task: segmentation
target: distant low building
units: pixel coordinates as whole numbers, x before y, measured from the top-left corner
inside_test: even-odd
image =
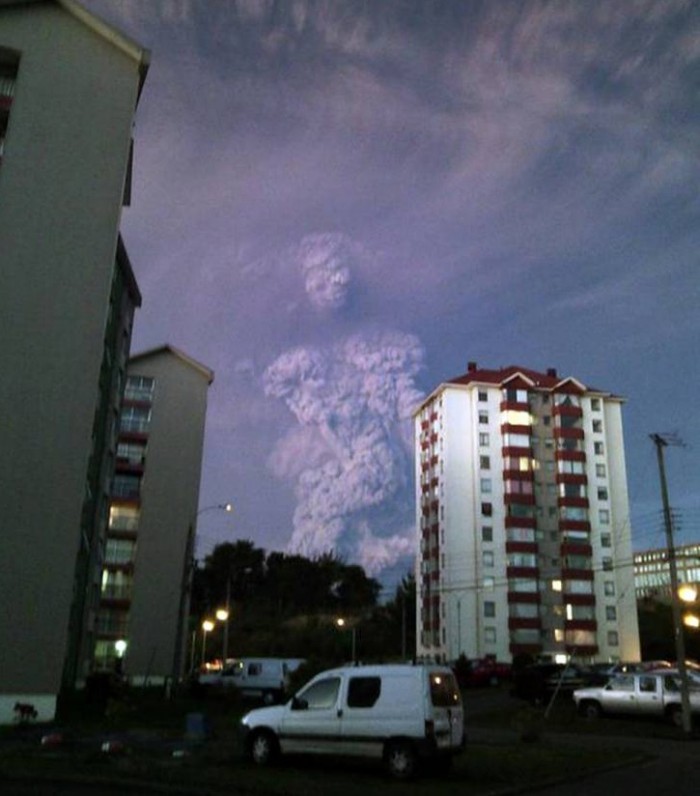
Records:
[[[656,599],[662,601],[670,601],[671,595],[669,556],[667,547],[639,552],[634,554],[634,568],[635,590],[637,599]],[[700,587],[700,544],[695,543],[676,547],[675,551],[676,566],[679,584],[691,584]]]
[[[114,460],[116,418],[130,344],[133,314],[141,299],[119,230],[123,204],[128,203],[134,116],[149,62],[149,52],[71,0],[4,0],[0,5],[0,360],[3,374],[0,392],[0,586],[3,605],[0,620],[0,723],[13,722],[16,702],[31,704],[40,721],[53,720],[59,689],[73,686],[89,669],[96,594],[92,584],[105,541],[108,494]]]
[[[166,345],[131,357],[121,411],[115,478],[112,486],[107,543],[101,582],[101,598],[95,637],[95,669],[120,670],[135,684],[160,683],[183,675],[190,579],[199,492],[208,388],[215,377],[212,371],[172,346]]]

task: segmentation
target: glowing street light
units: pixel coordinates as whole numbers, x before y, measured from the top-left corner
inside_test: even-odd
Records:
[[[680,599],[684,602],[692,603],[696,601],[698,595],[697,588],[693,584],[687,583],[680,586],[678,590],[678,595]]]
[[[213,630],[215,625],[213,621],[207,619],[202,622],[203,637],[202,646],[202,650],[201,665],[204,666],[206,658],[206,644],[207,634]]]
[[[351,641],[352,646],[351,649],[351,658],[353,663],[357,662],[356,661],[356,629],[354,625],[349,628],[352,634]],[[336,626],[341,629],[345,628],[347,624],[346,620],[342,617],[336,618]]]

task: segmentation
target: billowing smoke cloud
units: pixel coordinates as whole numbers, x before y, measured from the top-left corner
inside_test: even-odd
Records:
[[[298,256],[304,280],[305,289],[310,301],[319,310],[337,310],[344,306],[347,299],[351,277],[350,265],[357,254],[357,247],[347,236],[337,233],[325,233],[305,236],[299,247]]]
[[[299,424],[276,447],[269,463],[276,475],[295,479],[297,501],[290,550],[310,556],[333,550],[351,561],[359,561],[372,575],[414,553],[410,415],[422,396],[413,383],[424,362],[424,351],[416,336],[394,332],[354,336],[330,348],[295,348],[281,355],[264,373],[265,394],[284,400]]]

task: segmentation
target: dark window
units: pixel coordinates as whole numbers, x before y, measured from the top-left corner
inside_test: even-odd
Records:
[[[483,516],[492,516],[493,512],[493,508],[491,502],[485,502],[481,504],[481,512]]]
[[[351,708],[368,708],[374,706],[380,696],[381,686],[381,679],[378,677],[352,677],[349,682],[348,688],[347,705]]]

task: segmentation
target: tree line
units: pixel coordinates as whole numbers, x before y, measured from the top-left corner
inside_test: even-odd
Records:
[[[202,621],[215,618],[216,610],[229,605],[227,657],[297,657],[335,663],[350,660],[354,638],[356,657],[364,661],[397,660],[415,655],[416,612],[415,581],[412,574],[407,574],[390,595],[383,594],[381,583],[367,575],[360,565],[346,563],[334,554],[325,554],[312,559],[299,555],[265,551],[247,539],[218,545],[194,568],[191,598],[190,630],[192,642],[191,661],[195,668],[201,663]],[[215,622],[213,630],[207,633],[206,656],[207,661],[223,658],[224,622]],[[336,620],[341,618],[345,621],[341,627]]]

